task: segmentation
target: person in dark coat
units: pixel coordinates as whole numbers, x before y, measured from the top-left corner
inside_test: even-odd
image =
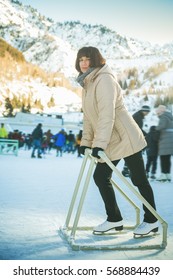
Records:
[[[146,171],[149,178],[149,173],[151,168],[151,174],[150,178],[153,179],[157,178],[155,176],[157,167],[158,151],[158,149],[159,133],[156,129],[156,126],[151,126],[149,131],[145,138],[147,142],[146,155],[147,153]]]
[[[33,140],[32,144],[33,148],[31,156],[33,158],[35,158],[35,152],[37,149],[37,156],[38,158],[42,158],[41,155],[42,151],[41,147],[43,135],[42,125],[40,122],[34,130],[33,129],[32,136],[32,140]]]
[[[168,111],[167,110],[166,106],[162,105],[158,105],[160,106],[156,109],[156,112],[159,118],[159,122],[157,127],[155,128],[160,132],[159,143],[159,148],[158,153],[160,157],[161,170],[161,174],[159,178],[157,179],[160,181],[171,181],[171,155],[173,155],[173,118],[172,114]]]
[[[149,114],[150,110],[150,107],[147,105],[143,105],[141,109],[135,113],[133,114],[133,118],[136,122],[142,131],[144,135],[145,137],[147,133],[143,130],[143,125],[145,116]]]
[[[75,140],[75,136],[72,130],[70,130],[68,135],[67,136],[68,147],[67,145],[68,149],[68,153],[72,152],[73,154],[74,152],[75,148],[74,150]]]
[[[133,114],[133,118],[139,127],[142,130],[144,137],[148,134],[143,130],[143,124],[145,116],[150,112],[150,107],[147,105],[143,105],[141,109]],[[130,176],[129,171],[129,169],[127,165],[125,163],[122,171],[122,173],[125,177],[129,177]]]
[[[82,137],[82,130],[80,130],[78,134],[76,136],[76,146],[78,157],[82,157],[81,156],[80,146]]]

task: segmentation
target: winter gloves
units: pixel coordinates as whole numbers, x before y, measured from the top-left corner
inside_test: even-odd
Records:
[[[92,150],[92,156],[97,158],[100,159],[100,156],[98,155],[99,151],[103,151],[103,149],[98,147],[94,147]]]
[[[92,150],[92,156],[98,158],[99,159],[100,158],[98,154],[100,152],[98,151],[103,151],[103,149],[98,147],[94,147]],[[84,146],[80,146],[80,153],[84,155],[85,155],[85,150],[88,149],[92,149],[90,147]]]
[[[90,147],[84,146],[80,146],[80,153],[83,155],[85,155],[85,150],[88,149],[92,149]]]

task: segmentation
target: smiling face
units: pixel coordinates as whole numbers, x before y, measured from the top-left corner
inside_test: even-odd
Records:
[[[89,58],[85,56],[84,56],[80,58],[79,61],[79,66],[82,73],[85,73],[90,67],[90,58]]]

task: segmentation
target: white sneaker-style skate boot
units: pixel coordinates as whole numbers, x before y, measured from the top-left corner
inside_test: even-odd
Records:
[[[162,182],[166,182],[167,181],[167,177],[165,173],[161,173],[161,174],[157,180],[158,181]]]
[[[106,221],[103,223],[93,228],[93,233],[103,233],[108,231],[114,229],[117,231],[119,231],[123,230],[123,222],[122,220],[117,222],[112,222]]]
[[[157,232],[158,230],[158,223],[157,221],[153,223],[149,223],[143,222],[135,229],[133,233],[135,234],[133,235],[141,235],[141,236],[149,234],[151,232]]]
[[[169,173],[166,174],[167,180],[169,182],[171,182],[171,174]]]

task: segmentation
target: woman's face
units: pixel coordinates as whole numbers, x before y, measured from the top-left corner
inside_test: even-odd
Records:
[[[84,73],[89,69],[90,65],[90,58],[84,56],[85,57],[81,57],[79,60],[79,64],[81,72]]]

